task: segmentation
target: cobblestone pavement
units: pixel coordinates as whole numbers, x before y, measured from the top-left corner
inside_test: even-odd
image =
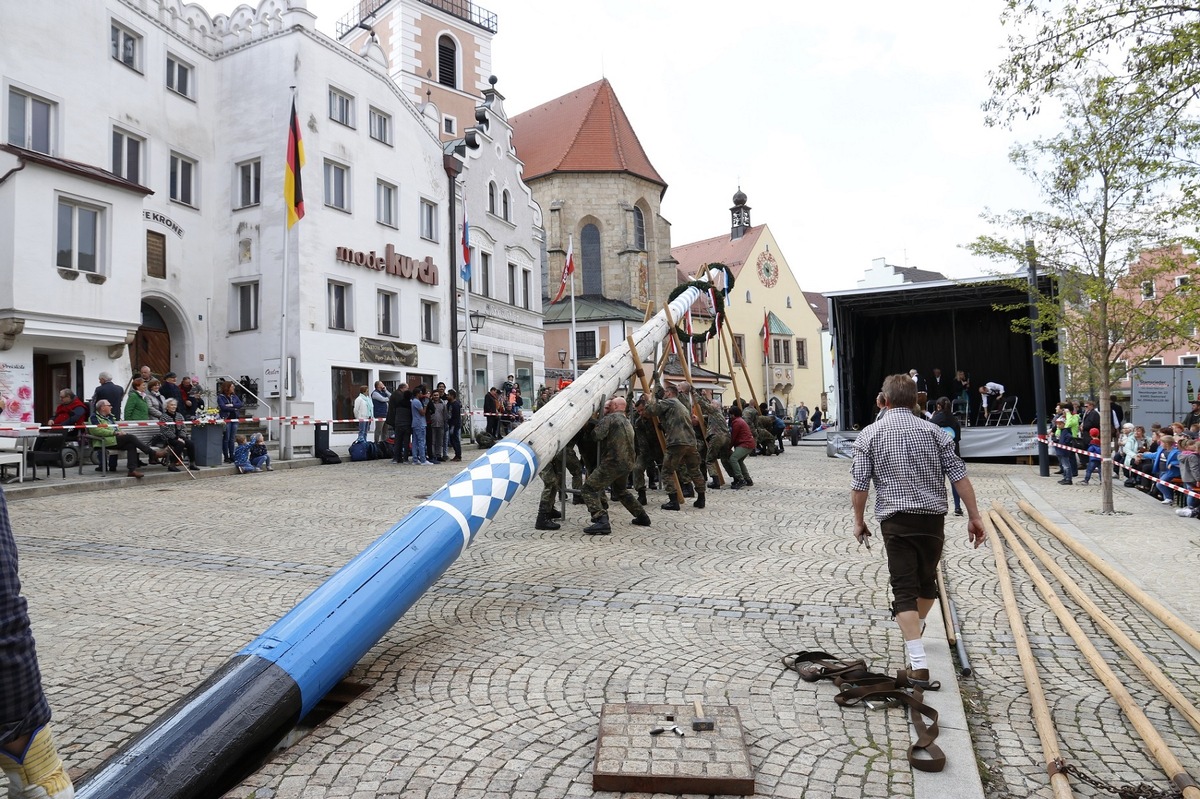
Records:
[[[857,550],[850,536],[847,463],[826,458],[822,448],[788,447],[783,456],[752,459],[753,489],[710,493],[707,510],[658,511],[663,494],[652,495],[652,528],[633,527],[617,508],[611,537],[583,537],[584,508],[571,505],[562,531],[533,530],[538,490],[526,490],[445,575],[358,664],[349,677],[368,691],[278,755],[230,795],[234,797],[556,797],[589,795],[600,705],[622,702],[736,704],[740,710],[761,797],[912,797],[908,724],[899,710],[838,709],[830,683],[806,684],[778,664],[782,654],[812,648],[862,657],[881,672],[901,667],[902,642],[890,614],[882,553]],[[58,738],[73,775],[84,774],[294,605],[457,470],[371,462],[285,470],[259,475],[141,485],[104,492],[21,498],[10,492],[10,509]],[[990,797],[1033,796],[1046,781],[990,553],[965,547],[965,520],[949,517],[948,573],[977,675],[962,682],[973,711],[973,730]],[[1194,625],[1197,619],[1197,521],[1176,518],[1141,495],[1121,497],[1137,514],[1116,520],[1078,519],[1092,489],[1049,486],[1028,467],[981,465],[970,470],[985,503],[998,498],[1015,511],[1019,495],[1061,512],[1109,546],[1109,559],[1141,561],[1153,549],[1142,583],[1188,594],[1174,605]],[[1012,562],[1062,734],[1065,753],[1100,777],[1163,782],[1108,696]],[[1093,592],[1172,673],[1186,674],[1193,697],[1198,663],[1109,590]],[[1197,737],[1160,698],[1134,691],[1177,746],[1175,751],[1196,775]],[[1091,587],[1101,583],[1069,556],[1059,561]],[[1120,662],[1113,645],[1101,642],[1101,651]]]

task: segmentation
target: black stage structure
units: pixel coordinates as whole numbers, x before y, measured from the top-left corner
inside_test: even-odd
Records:
[[[1017,410],[1024,426],[1034,423],[1032,347],[1030,335],[1013,332],[1012,320],[1028,317],[1027,283],[1005,283],[992,276],[959,280],[940,280],[828,293],[829,317],[833,339],[839,427],[843,431],[857,430],[874,420],[877,411],[875,401],[885,376],[917,369],[921,377],[928,380],[935,366],[950,380],[958,369],[966,371],[971,381],[971,424],[975,423],[979,403],[978,386],[990,381],[1004,385],[1007,395],[1018,397]],[[1059,366],[1046,363],[1044,370],[1047,407],[1053,408],[1061,393]],[[1053,277],[1039,276],[1039,288],[1046,293],[1052,289]],[[994,307],[1020,305],[1017,311],[999,311]],[[1055,341],[1043,346],[1049,354],[1057,351]]]

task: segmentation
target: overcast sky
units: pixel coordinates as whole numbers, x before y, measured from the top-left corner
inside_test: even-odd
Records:
[[[1005,32],[998,22],[1003,0],[924,0],[918,3],[864,0],[850,5],[770,0],[740,3],[654,0],[483,0],[481,5],[498,15],[498,33],[493,42],[493,67],[510,116],[607,76],[648,154],[668,186],[662,205],[675,246],[729,233],[731,197],[739,186],[747,194],[754,224],[768,224],[804,290],[825,291],[853,288],[874,257],[965,278],[995,268],[960,247],[987,230],[978,216],[983,209],[1029,208],[1037,204],[1033,188],[1010,165],[1006,154],[1017,138],[1030,139],[1032,131],[986,129],[979,104],[987,97],[987,71],[1002,59]],[[321,30],[332,34],[334,22],[356,4],[342,0],[307,0]],[[210,13],[228,12],[238,4],[229,0],[201,0]]]

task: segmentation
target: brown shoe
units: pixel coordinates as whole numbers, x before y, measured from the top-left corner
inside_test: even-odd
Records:
[[[144,477],[142,473],[135,470],[130,470],[127,475],[128,477],[140,479]]]

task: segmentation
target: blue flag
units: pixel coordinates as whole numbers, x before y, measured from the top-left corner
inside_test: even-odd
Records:
[[[465,207],[464,208],[464,218],[462,230],[462,240],[463,262],[460,268],[460,276],[463,281],[469,284],[471,277],[470,250],[469,235],[469,224]]]

